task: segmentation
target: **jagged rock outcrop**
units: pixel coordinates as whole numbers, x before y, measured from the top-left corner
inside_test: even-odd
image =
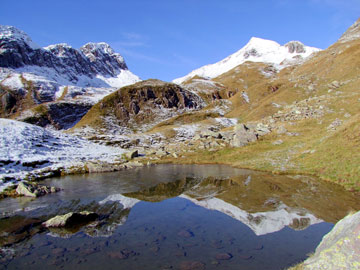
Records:
[[[340,37],[339,42],[343,43],[346,42],[354,40],[360,38],[360,19],[358,19],[344,34]]]
[[[119,69],[128,69],[123,57],[119,53],[115,53],[111,47],[107,44],[103,42],[99,43],[88,43],[80,48],[81,51],[93,65],[91,67],[95,73],[107,73],[111,75],[115,76]]]
[[[90,126],[94,128],[107,128],[111,126],[111,130],[116,130],[116,127],[123,129],[120,133],[127,133],[131,131],[127,130],[124,131],[124,127],[131,130],[146,130],[154,126],[158,123],[186,111],[199,109],[203,107],[204,103],[200,97],[193,93],[175,84],[165,82],[158,80],[147,80],[120,89],[114,93],[106,97],[94,106],[90,110],[74,128],[78,128],[86,126]]]

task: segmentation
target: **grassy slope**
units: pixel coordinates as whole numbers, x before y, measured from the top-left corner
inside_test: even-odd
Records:
[[[360,191],[360,183],[359,179],[360,171],[360,87],[360,40],[342,44],[336,44],[321,53],[303,65],[283,70],[276,78],[261,78],[246,90],[251,100],[251,105],[244,103],[239,93],[231,99],[235,108],[226,116],[239,118],[242,122],[251,121],[257,121],[278,111],[272,104],[274,102],[280,104],[289,104],[312,97],[319,97],[311,103],[318,102],[333,112],[327,113],[320,119],[307,119],[282,123],[291,133],[297,133],[301,135],[292,137],[273,133],[263,137],[257,142],[241,148],[225,149],[215,152],[200,151],[200,152],[187,154],[185,159],[178,162],[224,163],[246,168],[279,172],[301,173],[317,175],[324,179],[338,183],[350,190]],[[344,123],[334,131],[330,131],[326,128],[336,119],[340,119]],[[329,92],[329,84],[335,80],[339,81],[343,85]],[[280,145],[272,145],[274,141],[280,139],[285,142]],[[279,87],[275,92],[269,90],[269,85]],[[226,80],[223,75],[222,83]],[[308,89],[312,84],[313,90]]]

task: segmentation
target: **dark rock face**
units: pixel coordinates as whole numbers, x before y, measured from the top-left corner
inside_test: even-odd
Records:
[[[49,103],[45,105],[39,105],[44,107],[41,113],[35,113],[31,116],[22,119],[23,121],[28,123],[33,124],[44,127],[50,125],[58,129],[68,129],[74,126],[87,112],[92,106],[88,104],[65,102],[56,102],[52,103]]]
[[[16,104],[17,101],[13,94],[12,94],[8,92],[1,97],[1,106],[5,112],[10,113],[12,109],[13,109]]]
[[[66,44],[59,44],[50,46],[44,49],[33,45],[31,39],[22,31],[10,26],[0,26],[0,67],[11,68],[18,68],[26,66],[37,66],[43,68],[50,68],[61,74],[66,75],[70,81],[76,82],[79,75],[85,75],[92,78],[99,74],[106,76],[115,76],[121,70],[127,70],[126,64],[120,54],[114,52],[108,44],[104,43],[89,43],[77,50]]]

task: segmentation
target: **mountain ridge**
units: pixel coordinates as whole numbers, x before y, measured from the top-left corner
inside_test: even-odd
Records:
[[[122,71],[128,71],[128,68],[123,57],[119,53],[115,53],[113,49],[106,42],[94,43],[88,43],[78,49],[76,49],[65,43],[55,44],[42,48],[36,45],[28,35],[22,31],[12,26],[0,26],[0,67],[14,69],[24,68],[24,71],[28,71],[38,75],[50,76],[51,79],[56,80],[51,74],[41,73],[36,68],[32,70],[28,66],[33,66],[52,69],[55,73],[59,74],[72,85],[81,86],[119,87],[125,84],[116,84],[106,80],[106,78],[119,76]],[[135,74],[130,83],[140,80]],[[88,77],[88,80],[81,80],[82,76]],[[97,82],[93,79],[103,80],[103,83]]]
[[[139,77],[135,75],[129,70],[123,57],[115,51],[106,42],[94,43],[90,42],[77,49],[65,43],[55,44],[42,48],[32,41],[31,37],[24,32],[12,26],[0,26],[0,115],[8,117],[15,116],[22,120],[32,118],[31,123],[56,123],[57,127],[70,127],[82,117],[92,105],[105,96],[124,86],[140,81]],[[61,124],[57,119],[53,119],[54,115],[45,117],[37,115],[35,106],[49,102],[55,104],[57,108],[49,104],[44,105],[55,112],[62,108],[71,108],[65,113],[71,113],[72,108],[75,114],[66,119],[72,119],[69,123]],[[40,110],[44,112],[44,106]],[[34,121],[34,117],[39,118]]]

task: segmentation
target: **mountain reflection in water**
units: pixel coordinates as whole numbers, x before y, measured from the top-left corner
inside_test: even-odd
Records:
[[[66,177],[58,179],[50,179],[45,183],[63,188],[62,192],[33,200],[23,198],[0,201],[0,209],[4,217],[0,219],[0,243],[3,247],[0,257],[3,263],[0,269],[17,269],[23,267],[40,269],[50,266],[54,268],[79,269],[100,266],[104,269],[112,269],[116,266],[141,269],[186,269],[192,265],[198,269],[214,269],[220,265],[221,269],[262,269],[281,269],[305,258],[308,253],[313,251],[325,233],[330,230],[334,222],[346,215],[348,211],[360,209],[360,201],[340,188],[305,176],[282,176],[236,169],[223,166],[190,166],[163,165],[118,173]],[[99,218],[93,222],[72,227],[46,229],[41,226],[42,222],[56,215],[87,210],[99,214]]]

